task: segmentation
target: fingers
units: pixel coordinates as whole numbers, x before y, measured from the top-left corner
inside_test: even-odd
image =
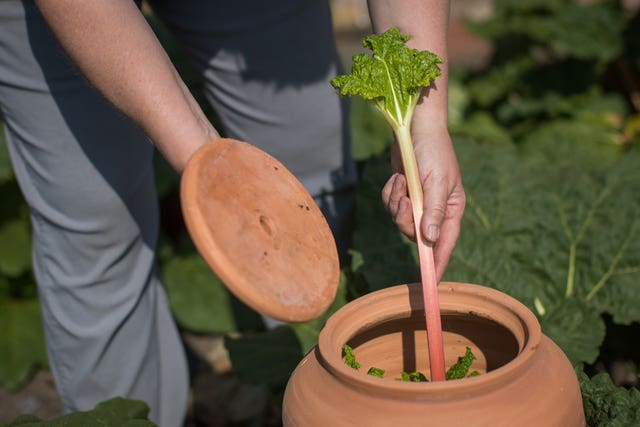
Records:
[[[434,247],[434,257],[437,280],[440,281],[446,269],[460,233],[462,216],[464,212],[466,197],[461,185],[458,185],[451,194],[449,194],[446,203],[446,208],[444,217],[439,229],[439,237]],[[436,212],[435,216],[440,214]]]
[[[445,219],[441,227],[441,236],[434,248],[434,259],[437,280],[439,283],[446,269],[460,233],[460,218],[455,215],[449,219]]]
[[[407,190],[406,181],[402,174],[394,173],[384,186],[382,192],[382,197],[385,208],[390,214],[395,224],[401,232],[411,239],[415,239],[415,230],[411,206],[411,202],[408,196]]]
[[[423,205],[423,216],[421,222],[421,230],[425,239],[434,244],[440,238],[441,232],[441,227],[447,212],[447,206],[449,195],[449,187],[447,182],[443,180],[434,178],[424,180],[423,187],[424,194]]]

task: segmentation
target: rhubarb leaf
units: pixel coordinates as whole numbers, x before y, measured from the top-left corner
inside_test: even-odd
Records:
[[[163,267],[163,277],[169,298],[170,305],[176,319],[181,326],[195,332],[206,333],[224,333],[237,330],[232,303],[233,298],[220,280],[211,271],[202,259],[197,254],[183,257],[173,257]]]
[[[379,368],[373,367],[372,367],[368,370],[367,374],[373,376],[380,378],[383,378],[385,373],[385,370]]]
[[[459,358],[457,362],[448,369],[446,373],[446,379],[449,380],[461,379],[466,377],[473,362],[476,358],[469,347],[466,347],[465,355]]]
[[[331,80],[331,84],[344,96],[359,96],[367,100],[371,100],[391,124],[394,129],[405,124],[409,121],[423,88],[428,87],[435,78],[441,74],[437,64],[443,63],[442,59],[432,52],[413,49],[408,48],[405,43],[409,40],[409,36],[403,34],[396,28],[392,28],[380,35],[371,35],[363,39],[363,45],[372,51],[372,55],[366,54],[353,55],[352,73],[338,76]]]
[[[2,332],[0,336],[0,386],[11,391],[17,389],[30,379],[32,374],[38,369],[48,365],[40,307],[37,299],[17,299],[0,297],[0,325],[2,325]]]
[[[541,126],[518,145],[506,142],[478,142],[468,138],[453,138],[467,193],[467,203],[459,239],[443,279],[485,285],[498,289],[520,300],[538,315],[545,333],[558,343],[573,362],[594,363],[604,336],[603,314],[610,314],[616,323],[640,322],[640,240],[640,153],[632,149],[625,151],[612,143],[609,134],[601,132],[601,124],[584,120],[555,120]],[[373,203],[388,176],[388,171],[371,160],[363,170],[357,209],[362,210],[354,237],[354,248],[360,256],[358,270],[371,290],[416,280],[416,257],[380,204]]]
[[[360,369],[361,365],[356,360],[353,350],[349,345],[345,344],[344,346],[343,344],[343,351],[345,355],[345,364],[350,367],[356,370]]]
[[[297,337],[289,325],[284,325],[262,333],[248,333],[238,337],[225,336],[225,343],[234,371],[242,381],[253,384],[266,384],[272,389],[278,389],[285,386],[290,375],[303,357]]]
[[[400,381],[411,382],[427,382],[429,381],[424,374],[418,371],[413,372],[409,373],[403,371],[402,373],[401,371],[401,376]]]
[[[5,427],[23,426],[26,427],[81,427],[90,426],[113,427],[154,427],[156,424],[148,420],[149,407],[144,401],[127,399],[121,397],[117,397],[97,404],[93,410],[70,413],[50,420],[40,420],[36,417],[27,415],[19,417]]]
[[[420,281],[420,275],[415,244],[402,236],[391,220],[380,200],[380,190],[391,174],[390,162],[387,156],[377,156],[370,159],[363,168],[356,200],[356,212],[358,223],[353,236],[353,247],[358,255],[353,257],[354,262],[353,269],[364,277],[368,291],[379,290],[392,285],[415,282]]]
[[[590,379],[580,368],[576,369],[582,393],[584,410],[587,423],[590,427],[619,427],[640,425],[640,391],[636,388],[627,389],[623,387],[616,387],[607,373],[598,374]]]

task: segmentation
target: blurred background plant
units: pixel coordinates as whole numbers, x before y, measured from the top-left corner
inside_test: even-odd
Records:
[[[451,30],[450,128],[459,157],[468,200],[462,232],[445,278],[496,287],[520,299],[538,315],[545,333],[556,340],[577,367],[591,426],[640,424],[638,381],[640,314],[640,138],[640,2],[551,0],[453,0]],[[321,318],[309,323],[266,329],[260,317],[230,294],[197,255],[182,222],[178,194],[178,177],[159,156],[155,167],[162,211],[162,239],[157,252],[173,312],[180,326],[190,357],[193,382],[190,426],[252,425],[279,426],[279,404],[289,375],[304,353],[314,346],[323,321],[341,305],[368,292],[388,286],[419,280],[414,246],[398,233],[380,204],[379,191],[389,174],[390,131],[370,105],[354,98],[352,105],[353,150],[360,174],[351,266],[344,269],[335,305]],[[3,411],[39,412],[47,405],[24,396],[36,373],[47,369],[36,290],[31,270],[28,212],[11,171],[5,143],[0,146],[0,320],[4,332],[0,336],[0,423]],[[336,34],[347,67],[352,54],[361,51],[360,38],[371,32],[363,0],[333,0]],[[147,8],[148,18],[197,98],[215,121],[215,114],[201,96],[199,83],[183,53]],[[22,407],[4,409],[3,405],[22,393]]]

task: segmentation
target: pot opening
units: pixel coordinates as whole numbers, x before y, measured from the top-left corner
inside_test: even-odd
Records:
[[[384,378],[392,380],[399,378],[402,371],[409,373],[419,371],[429,378],[428,343],[426,333],[424,311],[414,311],[409,318],[392,319],[368,328],[349,339],[347,344],[351,346],[364,374],[372,367],[385,370]],[[445,351],[445,363],[447,369],[463,356],[468,346],[476,357],[469,372],[475,371],[484,374],[507,364],[519,354],[521,346],[516,337],[508,328],[493,320],[470,313],[466,314],[458,312],[442,312],[443,335]]]

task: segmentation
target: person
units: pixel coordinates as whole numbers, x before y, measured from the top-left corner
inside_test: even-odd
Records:
[[[151,407],[150,419],[164,427],[179,426],[183,422],[189,386],[185,354],[157,272],[154,253],[158,232],[158,211],[151,161],[156,148],[179,174],[200,146],[214,142],[221,134],[252,143],[275,156],[293,171],[317,201],[340,243],[348,232],[356,176],[349,150],[347,105],[327,83],[341,71],[333,39],[329,6],[326,0],[237,1],[153,0],[151,6],[186,49],[205,84],[205,91],[225,129],[215,129],[189,91],[141,13],[140,4],[130,0],[91,1],[75,0],[5,0],[0,2],[0,102],[9,150],[17,180],[30,207],[33,236],[33,265],[38,285],[50,365],[65,411],[86,410],[115,395],[144,400]],[[436,269],[441,278],[457,238],[464,204],[464,191],[447,127],[446,61],[442,75],[416,110],[412,132],[425,191],[425,215],[420,226],[426,237],[436,243]],[[432,50],[446,60],[448,2],[411,0],[396,2],[369,0],[369,10],[376,33],[393,26],[412,36],[411,47]],[[396,172],[382,190],[382,199],[400,230],[412,236],[410,205],[399,163],[393,160]]]

